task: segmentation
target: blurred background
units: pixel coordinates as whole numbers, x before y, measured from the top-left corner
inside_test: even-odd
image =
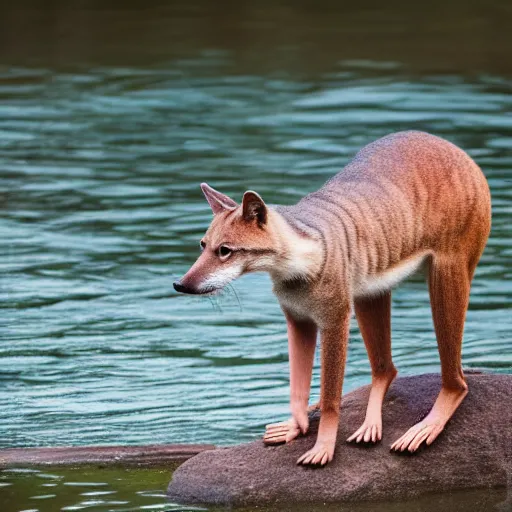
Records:
[[[231,444],[259,437],[268,422],[288,417],[288,369],[285,324],[266,275],[251,275],[235,283],[235,291],[211,300],[176,295],[171,282],[191,265],[199,253],[198,243],[212,216],[198,186],[203,180],[238,200],[246,189],[256,189],[268,203],[292,204],[340,170],[362,146],[391,132],[407,129],[427,130],[459,144],[480,164],[490,183],[493,199],[493,231],[473,286],[464,342],[464,367],[506,372],[512,371],[512,246],[510,241],[512,204],[512,3],[508,0],[431,2],[247,1],[34,1],[0,2],[0,308],[0,447],[97,444],[199,443]],[[440,370],[425,282],[418,276],[398,289],[393,297],[393,350],[401,375]],[[344,392],[370,382],[370,369],[360,335],[353,323]],[[312,394],[318,396],[318,364]]]

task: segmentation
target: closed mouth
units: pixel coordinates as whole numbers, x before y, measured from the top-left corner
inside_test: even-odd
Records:
[[[205,288],[207,289],[199,290],[188,289],[180,290],[176,290],[180,293],[190,295],[199,295],[204,296],[213,295],[220,291],[222,289],[218,288]]]

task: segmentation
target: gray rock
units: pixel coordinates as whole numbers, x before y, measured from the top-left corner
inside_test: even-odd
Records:
[[[377,445],[363,446],[345,443],[346,438],[358,428],[364,419],[369,387],[359,388],[343,397],[339,432],[334,461],[324,468],[313,469],[295,465],[297,458],[314,445],[318,423],[318,412],[313,415],[310,433],[288,445],[266,447],[261,440],[233,447],[204,452],[192,458],[177,469],[168,488],[168,495],[174,501],[184,503],[217,504],[237,506],[303,503],[320,503],[369,500],[394,500],[411,498],[425,493],[469,489],[505,487],[512,483],[512,375],[468,374],[469,394],[434,444],[410,456],[389,452],[389,445],[428,413],[440,388],[440,376],[429,374],[396,379],[388,392],[383,412],[383,441]]]

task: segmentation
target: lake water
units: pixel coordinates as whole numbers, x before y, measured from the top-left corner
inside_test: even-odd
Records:
[[[142,469],[98,468],[62,469],[55,468],[34,469],[22,468],[0,471],[0,492],[2,512],[18,511],[23,512],[69,512],[83,510],[106,512],[163,511],[168,512],[194,512],[227,510],[220,508],[206,508],[195,506],[187,506],[171,503],[165,498],[165,489],[172,474],[170,469]],[[403,502],[389,502],[348,504],[344,505],[293,506],[257,507],[240,510],[240,512],[425,512],[509,512],[512,498],[504,489],[480,491],[461,491],[436,495],[430,495]]]
[[[267,422],[288,417],[288,372],[285,324],[266,275],[251,275],[236,282],[233,291],[213,300],[175,294],[172,281],[185,272],[199,254],[198,243],[212,216],[198,186],[202,180],[239,200],[246,189],[255,189],[270,203],[292,204],[340,170],[363,145],[391,132],[406,129],[427,130],[459,144],[479,163],[488,178],[493,198],[493,226],[490,241],[475,275],[466,326],[463,354],[464,367],[501,372],[512,372],[512,151],[512,40],[504,35],[512,11],[508,2],[479,3],[481,9],[458,2],[421,14],[408,4],[340,10],[335,2],[275,4],[268,0],[245,6],[223,2],[125,2],[122,10],[109,1],[89,8],[79,1],[57,2],[42,10],[37,2],[24,1],[0,9],[0,234],[2,240],[0,266],[0,447],[108,444],[190,443],[232,444],[259,438]],[[440,370],[425,282],[418,276],[393,293],[393,356],[401,375]],[[344,392],[369,382],[371,369],[354,320]],[[314,373],[313,399],[318,395],[318,361]],[[27,473],[23,477],[36,484],[38,474]],[[93,510],[110,510],[109,505],[95,504]],[[22,510],[13,500],[8,512]],[[134,511],[145,504],[129,500]],[[38,503],[32,509],[51,510]]]

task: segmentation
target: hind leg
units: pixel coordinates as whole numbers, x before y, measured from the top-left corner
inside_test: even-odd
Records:
[[[465,260],[454,257],[444,257],[435,256],[431,262],[429,273],[429,289],[434,325],[441,362],[442,378],[442,387],[432,409],[424,419],[410,429],[391,446],[391,450],[415,452],[424,441],[428,446],[435,440],[467,394],[467,388],[462,369],[461,354],[463,331],[470,290],[470,281],[474,270],[474,266],[469,267]]]
[[[346,441],[365,442],[376,442],[382,439],[382,406],[385,394],[397,373],[392,361],[391,352],[391,291],[384,295],[367,298],[357,299],[354,304],[357,319],[370,361],[372,372],[372,384],[364,422],[359,429],[350,436]]]

